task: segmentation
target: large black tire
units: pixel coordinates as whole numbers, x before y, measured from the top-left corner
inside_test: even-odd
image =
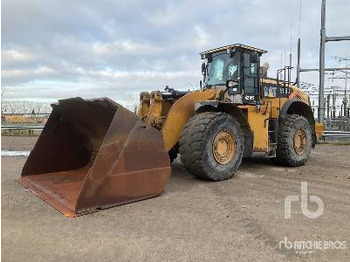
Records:
[[[305,117],[295,114],[287,115],[286,117],[280,125],[279,130],[277,147],[276,158],[272,160],[279,165],[288,166],[294,167],[303,165],[306,163],[311,152],[312,144],[312,130],[310,125]],[[304,136],[306,140],[302,139],[303,141],[302,146],[297,146],[300,145],[296,143],[295,136],[298,136],[298,132],[301,132]]]
[[[235,174],[242,161],[244,149],[244,137],[240,125],[237,120],[225,113],[219,112],[206,112],[194,115],[187,123],[184,127],[179,141],[180,149],[181,159],[187,171],[199,178],[206,180],[218,181],[230,178]],[[223,164],[218,162],[215,157],[214,154],[213,144],[219,133],[224,133],[234,138],[232,143],[234,147],[232,157],[227,160],[228,162]]]

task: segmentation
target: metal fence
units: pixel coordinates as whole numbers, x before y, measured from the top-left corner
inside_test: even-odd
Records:
[[[342,131],[346,132],[350,131],[350,118],[345,118],[337,118],[329,119],[325,119],[324,124],[324,130],[331,131]]]
[[[39,135],[44,127],[43,125],[7,125],[3,126],[2,124],[1,129],[1,134],[4,135],[20,135],[28,136],[26,135],[33,136]]]

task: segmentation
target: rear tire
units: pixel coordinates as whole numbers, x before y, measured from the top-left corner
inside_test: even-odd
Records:
[[[199,178],[207,180],[218,181],[230,178],[235,174],[242,161],[244,149],[244,137],[239,123],[232,117],[226,113],[216,112],[205,112],[193,116],[184,127],[179,141],[180,149],[181,159],[187,171]]]
[[[295,114],[288,115],[281,124],[279,130],[276,158],[272,160],[276,163],[281,165],[294,167],[303,165],[306,163],[311,152],[312,144],[312,131],[310,125],[305,117]]]

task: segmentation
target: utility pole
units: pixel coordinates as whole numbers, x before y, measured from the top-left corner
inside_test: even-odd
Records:
[[[330,96],[332,95],[328,94],[327,95],[327,117],[329,120],[330,116]]]
[[[336,116],[336,94],[333,88],[333,98],[332,96],[333,100],[332,102],[333,106],[332,118],[335,118]]]
[[[318,121],[322,123],[324,120],[324,91],[325,69],[325,46],[326,42],[331,41],[337,41],[350,40],[350,36],[328,37],[326,35],[326,30],[325,26],[326,18],[326,0],[322,0],[321,11],[321,20],[320,41],[320,52],[319,73],[319,104]],[[347,67],[346,70],[347,72]]]
[[[297,60],[296,77],[296,83],[299,88],[300,86],[300,68],[301,70],[300,65],[301,49],[301,42],[300,38],[298,38],[297,49]]]
[[[350,36],[346,36],[328,37],[326,35],[326,26],[325,28],[326,20],[326,0],[322,0],[321,7],[321,24],[320,35],[319,68],[317,69],[304,69],[300,68],[300,58],[298,57],[297,77],[297,81],[300,82],[300,73],[303,72],[319,71],[319,94],[318,98],[319,102],[318,109],[318,122],[323,123],[325,114],[324,97],[325,73],[325,71],[345,70],[349,70],[349,68],[325,68],[325,46],[326,42],[333,41],[339,41],[350,40]],[[300,46],[300,42],[298,39],[298,54],[300,57]]]
[[[343,101],[344,107],[344,115],[345,117],[349,117],[348,113],[347,104],[348,106],[347,90],[347,85],[348,75],[348,71],[345,71],[345,89]]]
[[[321,13],[321,19],[320,40],[320,45],[319,66],[319,95],[318,116],[318,120],[321,124],[324,120],[324,93],[325,71],[325,54],[326,32],[325,24],[326,16],[325,18],[326,10],[326,0],[322,0]]]

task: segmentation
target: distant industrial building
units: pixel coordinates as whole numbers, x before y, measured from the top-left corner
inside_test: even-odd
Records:
[[[338,86],[326,86],[324,90],[325,100],[325,118],[333,118],[340,117],[344,116],[344,104],[348,105],[347,106],[347,111],[349,111],[349,103],[347,102],[350,98],[348,94],[345,97],[344,91],[344,87]],[[312,109],[315,117],[317,117],[319,98],[318,100],[319,91],[318,86],[309,83],[301,82],[300,85],[301,89],[305,91],[309,95]],[[349,112],[346,113],[349,114]]]

